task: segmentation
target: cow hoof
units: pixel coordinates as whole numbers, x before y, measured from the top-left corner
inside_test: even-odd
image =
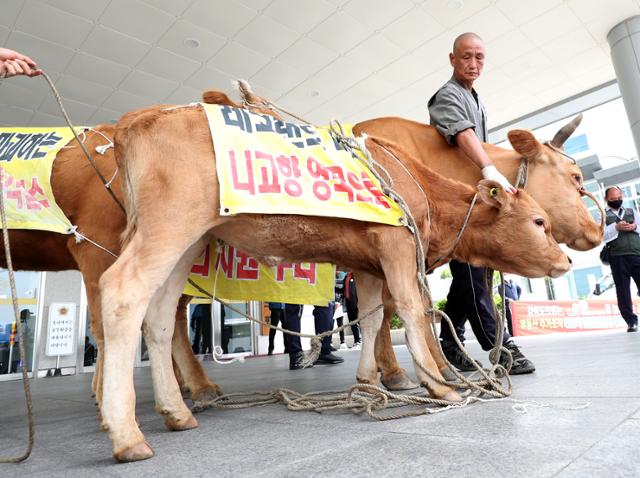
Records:
[[[146,441],[142,441],[132,446],[118,452],[114,452],[113,456],[117,461],[122,463],[139,461],[143,460],[148,459],[154,456],[154,450],[150,447]]]
[[[211,407],[213,403],[217,401],[219,397],[223,395],[221,388],[217,384],[212,384],[212,387],[204,389],[195,394],[192,395],[193,405],[191,408],[191,412],[197,413],[205,410]]]
[[[445,394],[442,398],[442,400],[445,400],[450,402],[454,402],[458,403],[463,401],[462,397],[454,390],[451,390]]]
[[[448,367],[444,367],[444,368],[440,370],[441,375],[443,376],[444,380],[451,382],[452,381],[457,381],[458,379],[454,372]]]
[[[356,379],[357,383],[364,384],[373,385],[377,385],[377,376],[375,379],[371,379],[363,378],[357,376]]]
[[[410,380],[405,371],[401,369],[401,371],[394,373],[390,375],[382,375],[381,382],[386,389],[390,391],[398,391],[409,390],[417,388],[419,386],[417,384]]]
[[[172,431],[183,431],[193,429],[198,427],[198,423],[196,419],[190,413],[189,416],[186,420],[182,419],[177,419],[169,416],[165,416],[164,421],[167,428]]]

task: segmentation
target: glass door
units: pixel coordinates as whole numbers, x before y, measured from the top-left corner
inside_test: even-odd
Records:
[[[213,313],[214,346],[220,346],[223,356],[228,357],[250,355],[254,355],[254,336],[252,322],[247,319],[240,313],[232,309],[237,309],[245,314],[250,315],[252,307],[250,302],[230,302],[223,303],[216,301],[214,302]]]
[[[16,272],[15,277],[19,310],[19,319],[23,328],[25,342],[26,364],[20,359],[19,342],[20,338],[17,329],[17,324],[14,313],[8,274],[5,270],[1,270],[0,275],[0,380],[21,378],[22,367],[26,365],[27,371],[32,372],[38,309],[38,294],[41,278],[41,274],[37,272]]]

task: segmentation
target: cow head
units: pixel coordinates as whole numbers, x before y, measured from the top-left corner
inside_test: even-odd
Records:
[[[549,217],[543,208],[525,192],[521,190],[514,194],[506,193],[496,181],[482,180],[477,184],[479,203],[472,215],[467,229],[454,257],[478,265],[485,265],[506,272],[510,272],[529,277],[541,277],[546,276],[557,277],[567,272],[570,268],[570,260],[560,248],[552,235]]]
[[[581,114],[570,123],[561,129],[550,143],[541,144],[528,130],[512,130],[507,134],[512,147],[529,162],[529,171],[526,189],[547,212],[553,228],[553,234],[558,242],[565,243],[572,249],[587,250],[595,247],[602,242],[603,234],[602,225],[594,220],[582,201],[583,187],[583,177],[580,169],[572,159],[563,154],[562,145],[575,129],[581,120]]]

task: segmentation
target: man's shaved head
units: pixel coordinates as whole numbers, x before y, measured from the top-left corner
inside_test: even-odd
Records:
[[[460,46],[463,41],[468,39],[479,40],[479,41],[484,43],[481,37],[478,35],[472,32],[467,32],[460,35],[454,40],[453,47],[453,52],[455,53],[456,51]]]
[[[477,34],[470,32],[459,35],[455,40],[453,46],[453,51],[449,55],[450,62],[454,70],[453,75],[459,83],[470,91],[472,90],[473,83],[480,75],[482,71],[485,57],[484,42]]]

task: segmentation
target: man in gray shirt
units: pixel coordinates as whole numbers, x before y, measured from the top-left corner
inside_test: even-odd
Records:
[[[482,147],[481,142],[487,142],[486,112],[473,86],[474,81],[478,78],[484,65],[485,53],[483,40],[475,33],[465,33],[456,38],[449,58],[454,71],[452,78],[431,97],[428,104],[431,125],[435,126],[450,145],[459,147],[481,170],[484,178],[496,181],[508,192],[515,192],[515,188],[494,166]],[[464,342],[465,323],[468,319],[483,350],[490,350],[495,343],[496,323],[492,298],[487,286],[489,270],[451,260],[450,267],[453,279],[446,303],[445,312],[451,319],[459,339]],[[465,371],[475,370],[474,364],[470,363],[458,348],[448,324],[443,322],[440,336],[444,352],[448,360],[459,369]],[[505,331],[503,344],[512,354],[513,362],[510,374],[532,373],[535,369],[534,364],[525,357],[511,339],[510,335]],[[506,354],[501,354],[500,363],[506,364]]]

